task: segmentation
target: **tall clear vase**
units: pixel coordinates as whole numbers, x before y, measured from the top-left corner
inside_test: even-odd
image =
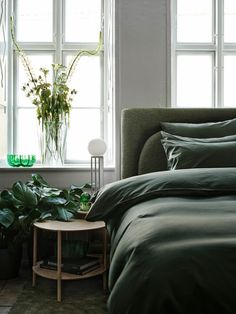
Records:
[[[63,121],[48,121],[39,125],[40,130],[39,135],[41,155],[41,162],[43,166],[53,166],[55,167],[64,165],[65,151],[67,132],[67,124]]]

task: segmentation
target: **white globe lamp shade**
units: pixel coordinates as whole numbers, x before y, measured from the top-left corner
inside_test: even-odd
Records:
[[[91,140],[88,145],[88,149],[89,153],[93,156],[103,156],[105,153],[107,148],[106,144],[104,140],[99,138],[96,138]]]

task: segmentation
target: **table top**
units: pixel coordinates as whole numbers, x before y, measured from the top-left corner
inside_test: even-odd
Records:
[[[78,231],[93,230],[103,228],[105,227],[105,223],[102,221],[91,222],[81,219],[77,219],[66,222],[50,220],[42,222],[36,222],[35,221],[34,226],[41,229],[56,231]]]

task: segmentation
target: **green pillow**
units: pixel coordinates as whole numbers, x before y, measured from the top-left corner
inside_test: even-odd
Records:
[[[165,122],[161,122],[161,127],[163,131],[176,135],[182,136],[202,138],[206,138],[221,137],[231,135],[236,135],[236,118],[234,119],[216,122],[200,123],[179,123]]]
[[[227,142],[236,141],[236,135],[231,135],[222,137],[208,138],[201,138],[185,137],[172,134],[162,131],[161,132],[161,136],[163,140],[174,140],[190,142],[198,142],[205,143],[210,142],[208,143],[219,142]]]
[[[207,168],[230,167],[236,167],[236,141],[219,141],[219,139],[214,139],[210,143],[208,138],[206,141],[199,141],[199,139],[196,141],[184,141],[172,139],[163,139],[161,140],[167,159],[168,169],[173,170],[177,169],[200,168]]]

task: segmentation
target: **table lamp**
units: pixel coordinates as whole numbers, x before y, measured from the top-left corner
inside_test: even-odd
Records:
[[[106,144],[104,140],[99,138],[97,138],[91,140],[88,145],[88,150],[91,155],[91,186],[92,192],[94,192],[98,190],[104,183],[104,160],[103,155],[105,154],[106,150]]]

